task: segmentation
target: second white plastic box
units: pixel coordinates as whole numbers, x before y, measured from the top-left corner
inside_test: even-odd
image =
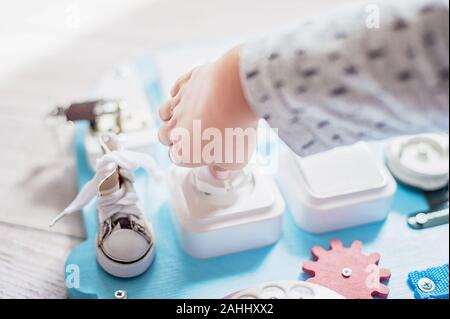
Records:
[[[313,233],[322,233],[379,221],[385,219],[391,208],[391,203],[396,190],[396,182],[381,161],[377,159],[366,143],[361,142],[350,146],[341,147],[322,153],[304,158],[299,157],[286,148],[280,158],[279,182],[285,198],[296,223],[300,228]]]

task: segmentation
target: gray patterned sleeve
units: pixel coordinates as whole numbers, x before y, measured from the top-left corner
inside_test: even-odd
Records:
[[[248,42],[242,46],[240,67],[244,93],[253,110],[274,128],[278,129],[279,136],[299,155],[304,156],[361,140],[379,139],[401,134],[409,134],[432,131],[447,131],[449,123],[449,22],[448,1],[417,1],[407,0],[373,6],[357,5],[309,20],[292,29]],[[370,10],[379,10],[379,26],[375,24],[377,11]]]

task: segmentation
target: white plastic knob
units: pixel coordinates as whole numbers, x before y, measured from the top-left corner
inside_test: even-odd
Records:
[[[389,145],[387,149],[387,164],[393,175],[405,184],[428,191],[436,190],[444,187],[448,184],[449,176],[449,160],[448,135],[432,134],[426,134],[414,136],[402,137],[393,140]]]

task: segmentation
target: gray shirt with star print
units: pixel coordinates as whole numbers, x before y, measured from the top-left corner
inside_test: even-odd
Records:
[[[254,111],[268,122],[270,126],[277,129],[281,139],[299,155],[304,156],[327,150],[337,146],[351,144],[357,141],[379,139],[401,134],[410,134],[434,131],[448,131],[449,119],[449,10],[447,1],[437,0],[412,0],[392,1],[383,3],[357,4],[304,21],[294,28],[247,42],[241,49],[241,79],[245,96]]]

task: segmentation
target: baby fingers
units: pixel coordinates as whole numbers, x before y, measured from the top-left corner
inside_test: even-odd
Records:
[[[160,107],[159,111],[159,115],[161,119],[161,120],[166,121],[170,120],[172,117],[174,109],[180,102],[181,100],[181,90],[178,95],[173,98],[172,98],[167,101]]]
[[[163,144],[168,146],[172,144],[170,137],[170,133],[173,128],[175,127],[176,123],[177,122],[173,119],[170,120],[172,121],[164,122],[159,129],[158,135],[159,141]]]
[[[172,88],[170,93],[172,97],[175,97],[178,93],[183,85],[190,79],[195,68],[193,69],[179,78],[175,83]]]

